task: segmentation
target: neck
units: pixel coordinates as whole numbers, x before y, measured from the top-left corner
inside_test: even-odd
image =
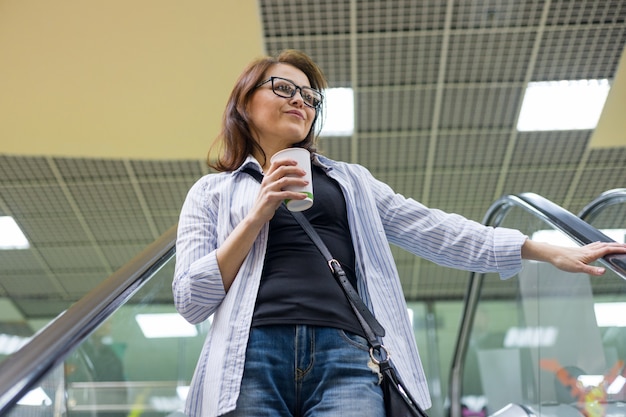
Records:
[[[280,151],[289,148],[287,147],[263,147],[263,152],[265,155],[265,160],[263,160],[263,155],[259,152],[255,152],[253,155],[257,160],[262,167],[263,172],[266,172],[269,168],[271,164],[270,161],[274,154]]]

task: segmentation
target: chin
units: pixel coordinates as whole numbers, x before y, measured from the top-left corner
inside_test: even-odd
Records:
[[[302,131],[297,131],[299,132],[293,132],[290,136],[290,138],[300,138],[298,139],[291,139],[292,144],[294,144],[302,142],[306,137],[308,133],[308,130],[306,133],[302,133]]]

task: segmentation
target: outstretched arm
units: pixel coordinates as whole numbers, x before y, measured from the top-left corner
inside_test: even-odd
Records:
[[[595,242],[581,247],[563,247],[528,239],[523,245],[521,254],[523,259],[533,260],[547,262],[562,270],[569,272],[579,272],[597,276],[602,275],[605,271],[604,267],[591,266],[589,264],[609,254],[626,254],[626,244],[616,243]]]

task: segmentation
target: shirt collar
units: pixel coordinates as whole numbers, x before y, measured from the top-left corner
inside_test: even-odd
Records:
[[[314,153],[312,163],[317,166],[321,167],[323,169],[327,172],[333,169],[334,168],[330,165],[332,161],[328,158],[323,156],[316,153]]]
[[[330,159],[314,152],[312,163],[322,168],[327,172],[333,169],[331,165],[330,166],[331,161]],[[238,173],[247,167],[252,166],[260,172],[262,172],[261,166],[254,156],[248,155],[240,167],[235,170],[234,173]]]
[[[252,167],[260,172],[262,172],[262,168],[260,164],[253,155],[249,155],[244,161],[233,173],[238,173],[242,171],[246,168],[248,167]]]

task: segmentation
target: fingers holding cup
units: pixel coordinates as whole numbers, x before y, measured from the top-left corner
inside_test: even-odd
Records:
[[[313,204],[313,193],[311,167],[311,159],[310,152],[303,148],[289,148],[278,152],[271,157],[270,162],[273,162],[284,159],[296,160],[298,168],[299,168],[305,171],[305,176],[302,178],[308,182],[305,186],[291,186],[285,187],[285,190],[298,192],[303,194],[307,197],[301,200],[291,199],[284,200],[288,209],[292,211],[302,211],[310,208]]]

